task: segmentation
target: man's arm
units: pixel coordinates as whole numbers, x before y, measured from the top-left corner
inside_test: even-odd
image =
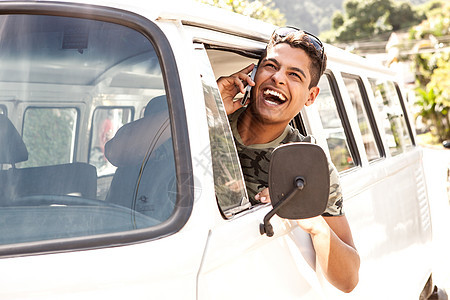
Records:
[[[297,220],[298,226],[311,235],[312,240],[319,263],[327,280],[337,288],[346,293],[351,292],[356,286],[359,280],[359,276],[360,258],[353,241],[352,235],[349,224],[345,215],[326,217],[319,216],[307,219]],[[269,189],[266,188],[256,195],[255,199],[264,203],[270,203]]]
[[[350,228],[346,216],[340,216],[326,217],[318,216],[313,218],[301,220],[296,220],[299,226],[311,235],[312,240],[319,263],[327,280],[337,288],[346,293],[351,292],[356,286],[359,280],[359,276],[360,258],[354,244]]]

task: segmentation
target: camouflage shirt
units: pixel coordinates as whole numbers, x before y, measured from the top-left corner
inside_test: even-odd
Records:
[[[254,199],[255,195],[268,186],[268,179],[269,165],[272,152],[278,145],[294,142],[300,142],[305,141],[305,137],[300,134],[298,130],[288,125],[282,134],[276,139],[269,143],[263,144],[244,145],[244,144],[238,132],[237,127],[238,118],[245,109],[240,109],[229,116],[230,125],[232,130],[242,169],[249,197],[252,204],[260,203]],[[333,164],[329,161],[330,185],[330,190],[328,204],[323,216],[338,216],[344,214],[343,207],[343,202],[341,189],[338,172]]]

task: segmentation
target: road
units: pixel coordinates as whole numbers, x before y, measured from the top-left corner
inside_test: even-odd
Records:
[[[434,252],[433,263],[433,277],[435,284],[442,288],[450,295],[450,208],[450,194],[449,187],[450,183],[448,177],[448,168],[450,168],[450,149],[424,147],[424,153],[423,160],[431,211],[433,232],[433,248]]]

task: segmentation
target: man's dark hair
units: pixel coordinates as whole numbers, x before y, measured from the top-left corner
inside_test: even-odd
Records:
[[[260,60],[260,62],[266,57],[268,49],[270,49],[279,44],[284,43],[289,45],[294,48],[299,48],[304,50],[311,59],[310,72],[311,78],[311,82],[309,88],[313,87],[318,85],[319,80],[321,76],[324,72],[326,68],[327,62],[327,57],[325,53],[323,55],[323,61],[322,58],[322,53],[318,51],[314,45],[310,40],[309,36],[302,31],[298,31],[292,32],[284,37],[280,37],[274,34],[271,38]]]

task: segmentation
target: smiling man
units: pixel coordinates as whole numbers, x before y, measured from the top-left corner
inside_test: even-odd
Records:
[[[294,28],[280,28],[274,32],[265,52],[259,62],[254,81],[248,74],[255,66],[251,65],[238,72],[227,77],[220,77],[217,83],[229,118],[240,160],[250,200],[253,204],[270,202],[268,187],[268,173],[271,154],[274,148],[284,143],[306,141],[305,137],[288,124],[298,114],[303,107],[313,104],[319,92],[318,82],[326,67],[326,58],[323,45],[319,39],[313,35]],[[344,292],[351,292],[358,283],[360,259],[355,247],[349,225],[343,211],[343,202],[338,173],[330,162],[330,193],[327,207],[323,215],[309,219],[296,221],[299,226],[311,235],[319,263],[328,281]],[[246,107],[242,107],[239,101],[234,101],[235,96],[240,92],[244,93],[246,84],[252,86],[250,97]]]

